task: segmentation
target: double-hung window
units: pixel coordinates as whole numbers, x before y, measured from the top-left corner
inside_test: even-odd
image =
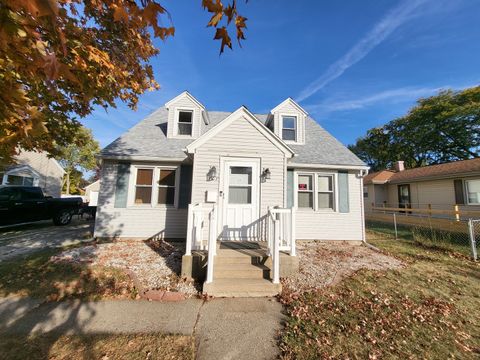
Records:
[[[335,210],[335,177],[333,174],[313,173],[300,173],[297,178],[297,207],[300,209],[325,210]]]
[[[470,205],[480,205],[480,179],[477,179],[473,180],[466,180],[465,183],[467,198],[467,203]]]
[[[282,116],[282,139],[288,141],[296,141],[297,124],[297,120],[296,116]]]
[[[164,169],[160,168],[159,172],[158,193],[158,204],[170,205],[174,205],[175,194],[176,174],[176,169]]]
[[[139,205],[142,204],[151,204],[152,198],[153,180],[153,176],[154,168],[147,168],[143,169],[138,167],[136,176],[135,193],[135,204]]]
[[[298,176],[298,208],[309,208],[314,209],[313,198],[313,174],[303,174]]]
[[[157,167],[144,168],[140,167],[135,167],[135,179],[133,201],[134,205],[167,206],[174,206],[175,204],[177,181],[177,168]]]
[[[177,129],[177,135],[192,136],[193,124],[193,110],[179,110],[178,112]]]
[[[333,175],[318,175],[317,182],[317,188],[318,196],[317,209],[334,209],[334,196],[333,179]]]

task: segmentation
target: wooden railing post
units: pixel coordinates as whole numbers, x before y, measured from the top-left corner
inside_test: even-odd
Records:
[[[454,205],[455,219],[456,221],[460,221],[460,215],[459,208],[458,204],[456,204]]]

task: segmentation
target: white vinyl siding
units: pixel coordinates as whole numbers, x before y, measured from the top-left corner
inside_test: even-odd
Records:
[[[192,203],[204,203],[207,191],[220,191],[220,183],[222,175],[221,159],[229,157],[260,159],[260,169],[269,168],[272,177],[264,182],[260,182],[260,222],[264,221],[269,206],[285,206],[285,156],[283,152],[244,118],[239,118],[197,149],[194,157]],[[213,165],[217,170],[217,179],[209,182],[206,175]]]
[[[116,178],[117,172],[117,166],[116,162],[104,160],[102,170],[97,212],[95,226],[95,237],[113,237],[142,239],[153,238],[176,238],[185,239],[186,235],[187,219],[187,209],[178,209],[173,207],[157,206],[131,206],[124,208],[114,208]],[[147,164],[150,166],[159,166],[167,168],[175,168],[176,164],[163,163],[161,164]],[[131,172],[129,182],[129,188],[131,187],[133,174]],[[141,167],[146,165],[140,164],[131,165]]]
[[[289,143],[305,144],[305,115],[299,111],[296,107],[292,105],[287,103],[279,109],[273,113],[273,120],[274,132],[278,137],[283,138],[282,134],[283,124],[282,117],[285,116],[285,117],[292,116],[296,117],[296,141],[285,141]]]
[[[201,134],[201,129],[203,121],[202,116],[202,110],[192,101],[188,97],[184,97],[179,99],[175,103],[170,105],[168,113],[167,136],[169,138],[198,138]],[[178,135],[178,119],[180,111],[193,111],[192,120],[192,131],[191,136],[187,135]]]
[[[297,209],[296,220],[296,235],[298,240],[352,240],[361,241],[363,236],[362,217],[362,210],[361,200],[363,196],[363,186],[358,176],[358,172],[351,171],[348,175],[349,203],[349,212],[345,213],[341,213],[334,211],[318,211]],[[311,168],[307,170],[298,169],[297,173],[305,173],[312,172]],[[320,172],[326,171],[323,169],[317,171]]]

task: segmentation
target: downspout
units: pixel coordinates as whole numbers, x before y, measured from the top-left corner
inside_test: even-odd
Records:
[[[365,245],[366,243],[366,239],[365,218],[364,198],[363,193],[363,177],[368,174],[368,170],[361,170],[359,171],[360,181],[360,195],[361,213],[362,241]]]

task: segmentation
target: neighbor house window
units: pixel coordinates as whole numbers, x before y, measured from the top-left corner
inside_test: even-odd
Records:
[[[33,186],[34,180],[32,177],[21,176],[13,175],[8,175],[7,178],[7,185],[12,185],[29,186]]]
[[[298,175],[298,208],[313,208],[313,175]]]
[[[183,135],[190,136],[192,135],[193,121],[193,111],[181,110],[178,113],[177,135]]]
[[[158,192],[158,204],[170,205],[174,205],[175,194],[176,174],[176,169],[162,169],[162,167],[159,171]]]
[[[282,138],[283,140],[292,141],[296,141],[296,128],[297,118],[294,116],[282,116]]]
[[[363,188],[363,194],[364,198],[368,198],[368,188],[369,187],[365,186]]]
[[[135,188],[135,201],[134,199],[135,204],[151,204],[152,194],[152,190],[153,186],[152,183],[153,177],[153,173],[154,169],[143,169],[139,168],[137,171],[136,181]]]
[[[476,179],[478,180],[469,180],[465,181],[467,196],[467,198],[468,204],[475,205],[480,205],[480,179]]]
[[[333,179],[333,175],[318,175],[317,180],[317,188],[318,196],[317,209],[334,209],[334,198]]]

